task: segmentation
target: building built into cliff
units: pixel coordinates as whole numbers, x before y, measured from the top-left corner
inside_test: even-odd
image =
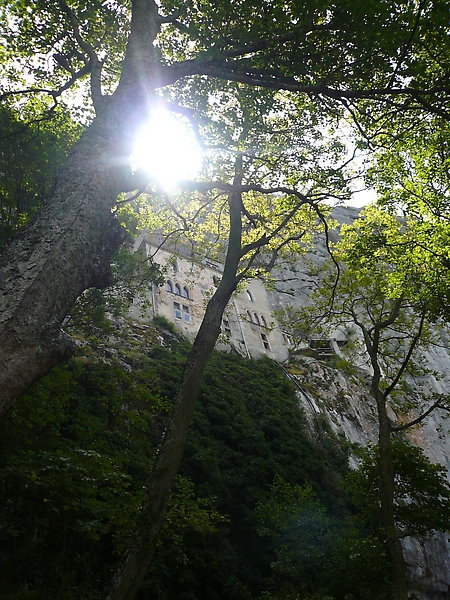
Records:
[[[340,353],[340,346],[346,342],[345,336],[337,331],[334,339],[312,339],[294,340],[288,331],[284,330],[273,315],[291,305],[301,307],[310,296],[312,278],[316,267],[327,258],[327,249],[320,239],[308,256],[294,264],[279,265],[274,273],[277,284],[274,289],[268,289],[259,280],[249,280],[234,294],[224,314],[218,348],[257,358],[265,355],[281,363],[287,362],[293,347],[301,352],[307,349],[299,368],[288,373],[297,385],[299,400],[312,421],[318,413],[326,418],[332,431],[345,437],[350,444],[366,446],[377,442],[378,427],[375,407],[371,398],[368,359],[362,355],[358,360],[359,371],[352,375],[336,368],[330,368],[324,360]],[[204,316],[206,305],[222,276],[223,264],[206,258],[195,262],[183,248],[160,249],[159,241],[149,234],[142,234],[136,241],[135,248],[160,265],[164,276],[164,285],[153,284],[146,292],[150,308],[142,318],[138,300],[134,306],[134,317],[151,320],[155,316],[163,316],[191,341],[195,338]],[[450,539],[447,533],[437,533],[426,539],[407,538],[403,542],[411,588],[420,600],[448,600],[450,596]],[[434,412],[422,423],[413,428],[406,434],[411,443],[420,447],[431,461],[445,466],[450,480],[450,440],[448,425],[439,413]],[[430,374],[426,382],[436,393],[447,394],[450,387],[450,333],[444,328],[441,333],[442,345],[424,355],[432,370],[442,374],[438,379]],[[340,222],[352,222],[359,211],[341,207],[334,216]]]
[[[159,315],[174,323],[175,327],[191,341],[195,338],[202,321],[208,300],[212,295],[222,275],[223,264],[205,258],[201,263],[195,262],[180,250],[176,251],[158,249],[151,235],[144,233],[136,241],[135,248],[148,257],[152,256],[153,260],[159,264],[164,274],[164,285],[152,284],[147,297],[148,304],[151,306],[149,316],[153,317]],[[264,354],[279,362],[283,362],[289,357],[289,338],[272,315],[273,309],[267,289],[261,281],[253,279],[246,282],[233,296],[224,314],[222,322],[222,332],[218,342],[218,348],[235,351],[242,355],[257,358]],[[136,317],[140,307],[135,306],[134,311]]]

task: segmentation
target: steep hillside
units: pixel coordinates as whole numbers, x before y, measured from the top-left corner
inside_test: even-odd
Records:
[[[268,600],[350,598],[388,600],[389,594],[384,556],[376,540],[376,532],[369,527],[350,498],[345,487],[348,448],[321,419],[311,419],[308,426],[294,387],[279,367],[269,359],[253,360],[216,352],[205,377],[198,411],[192,428],[182,469],[174,490],[163,538],[147,584],[140,595],[141,600],[185,599],[208,600]],[[170,323],[157,328],[124,321],[116,324],[115,335],[89,340],[89,351],[81,347],[79,356],[41,381],[1,425],[1,518],[0,583],[4,600],[60,599],[102,599],[104,585],[134,523],[148,472],[178,383],[188,344],[170,331]]]

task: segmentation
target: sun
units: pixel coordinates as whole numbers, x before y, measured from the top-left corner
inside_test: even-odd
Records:
[[[192,129],[185,120],[163,109],[156,109],[150,116],[149,120],[138,135],[131,158],[131,162],[134,169],[145,170],[158,186],[168,191],[176,187],[181,181],[193,179],[201,171],[203,160],[201,149],[193,133]]]

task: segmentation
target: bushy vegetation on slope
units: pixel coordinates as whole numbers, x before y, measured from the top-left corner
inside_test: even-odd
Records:
[[[167,517],[164,536],[147,582],[139,597],[143,600],[225,600],[309,598],[386,598],[383,586],[384,556],[376,542],[353,517],[341,483],[348,467],[344,449],[328,434],[328,444],[314,445],[307,433],[306,423],[291,386],[276,364],[268,360],[255,361],[217,352],[213,358],[202,386],[201,399]],[[144,337],[133,336],[93,355],[76,358],[40,382],[1,424],[0,551],[0,584],[4,600],[66,599],[102,599],[104,586],[134,524],[148,473],[180,378],[186,352],[186,343],[167,332],[172,347],[156,346]]]

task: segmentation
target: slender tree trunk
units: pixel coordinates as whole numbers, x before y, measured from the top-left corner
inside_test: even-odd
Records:
[[[380,474],[379,479],[381,523],[386,538],[386,542],[391,561],[392,569],[393,596],[394,600],[407,600],[406,564],[404,558],[402,545],[398,533],[395,520],[395,497],[394,492],[395,476],[392,452],[391,425],[386,409],[386,402],[379,388],[375,393],[377,405],[379,425],[379,437],[378,441]]]
[[[141,587],[153,559],[157,541],[164,522],[170,490],[181,463],[186,443],[187,435],[194,413],[204,372],[220,332],[222,317],[229,300],[236,288],[239,278],[237,274],[239,263],[242,256],[242,228],[241,213],[242,199],[240,194],[231,192],[228,198],[230,213],[230,228],[227,253],[223,275],[217,290],[208,303],[200,328],[188,357],[182,380],[164,438],[152,470],[138,521],[128,549],[113,577],[106,600],[133,600]],[[241,180],[241,159],[236,160],[236,175],[233,183],[239,184]]]
[[[223,280],[208,304],[204,318],[186,363],[182,382],[176,398],[171,417],[155,462],[138,521],[128,550],[114,576],[106,600],[133,600],[138,592],[153,560],[156,544],[164,522],[170,490],[181,463],[185,447],[188,430],[192,420],[199,392],[201,382],[207,362],[213,350],[218,337],[223,313],[236,285],[235,278],[229,283],[223,285]]]

